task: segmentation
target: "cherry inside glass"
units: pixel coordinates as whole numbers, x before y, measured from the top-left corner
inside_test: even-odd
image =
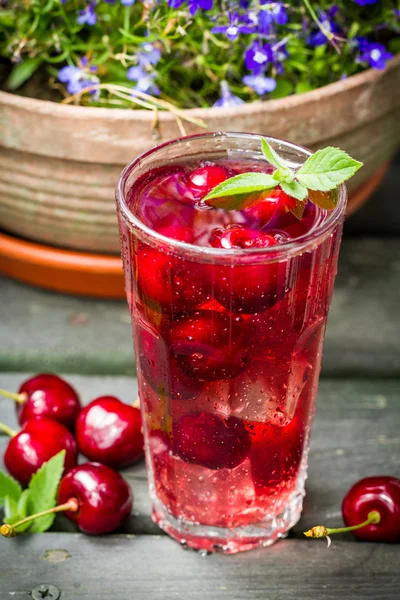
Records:
[[[291,199],[277,189],[251,208],[239,212],[210,208],[202,200],[210,189],[227,178],[245,171],[271,172],[272,168],[261,155],[261,136],[246,134],[208,134],[180,139],[160,146],[132,162],[123,172],[116,191],[127,296],[131,314],[154,520],[177,541],[199,550],[232,553],[270,544],[287,533],[301,515],[311,423],[314,414],[324,334],[337,265],[347,190],[342,185],[336,210],[326,212],[308,201],[301,221],[290,212]],[[287,142],[267,138],[270,144],[294,167],[301,165],[310,152]]]

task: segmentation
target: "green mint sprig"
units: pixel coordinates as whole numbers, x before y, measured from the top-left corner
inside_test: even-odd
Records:
[[[255,205],[264,199],[266,194],[278,186],[289,196],[295,199],[295,204],[288,208],[297,218],[301,219],[305,208],[305,202],[307,198],[320,207],[327,210],[331,210],[336,207],[338,199],[337,187],[353,176],[363,164],[353,159],[345,152],[339,148],[329,147],[319,150],[308,158],[298,170],[291,169],[288,162],[278,155],[264,137],[261,142],[263,153],[268,162],[276,168],[272,174],[250,172],[241,174],[228,179],[215,187],[203,199],[209,205],[227,210],[239,210]]]
[[[27,489],[23,491],[17,481],[0,470],[0,506],[3,506],[5,515],[4,523],[12,525],[31,515],[53,508],[56,504],[57,493],[64,467],[65,449],[44,464],[32,477]],[[53,523],[55,515],[50,514],[17,527],[19,532],[27,530],[37,533],[47,531]]]

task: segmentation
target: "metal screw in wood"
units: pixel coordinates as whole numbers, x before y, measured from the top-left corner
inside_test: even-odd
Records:
[[[50,600],[58,600],[60,596],[60,590],[56,586],[49,584],[41,584],[41,585],[32,590],[32,600],[41,600],[45,599]]]

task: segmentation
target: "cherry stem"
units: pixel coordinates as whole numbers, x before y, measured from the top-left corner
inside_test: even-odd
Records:
[[[23,404],[27,401],[27,397],[26,393],[20,393],[22,394],[10,392],[6,390],[2,389],[0,389],[0,395],[7,397],[14,400],[15,401],[19,404]]]
[[[47,515],[65,511],[77,512],[79,509],[79,501],[75,498],[71,498],[65,503],[57,506],[35,514],[27,517],[13,524],[3,524],[0,528],[0,534],[7,538],[15,537],[17,533],[15,529],[24,524],[32,521],[36,519]]]
[[[18,431],[15,430],[8,426],[3,423],[0,422],[0,430],[11,437],[15,437],[17,435]]]
[[[316,526],[305,532],[304,531],[304,535],[308,537],[317,538],[326,537],[332,534],[348,532],[354,531],[362,528],[368,525],[373,524],[377,524],[381,521],[381,517],[378,511],[372,511],[368,513],[368,518],[363,522],[357,525],[347,527],[337,528],[327,528],[324,526]]]

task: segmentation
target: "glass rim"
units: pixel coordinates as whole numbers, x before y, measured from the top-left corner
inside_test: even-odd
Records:
[[[335,228],[344,214],[347,202],[347,187],[342,183],[338,188],[338,201],[336,207],[328,213],[328,217],[309,232],[293,240],[265,248],[223,249],[196,245],[167,237],[157,232],[143,222],[131,211],[126,202],[125,195],[125,185],[128,178],[144,159],[148,158],[169,147],[177,145],[187,141],[215,138],[259,139],[261,148],[261,139],[264,138],[269,142],[275,143],[300,152],[306,157],[312,155],[313,151],[300,145],[275,137],[251,133],[239,132],[209,132],[180,137],[166,141],[139,155],[125,166],[118,180],[116,187],[117,208],[129,227],[134,229],[146,243],[169,248],[180,254],[206,259],[220,259],[236,257],[270,258],[275,261],[282,260],[301,253],[314,246]]]

